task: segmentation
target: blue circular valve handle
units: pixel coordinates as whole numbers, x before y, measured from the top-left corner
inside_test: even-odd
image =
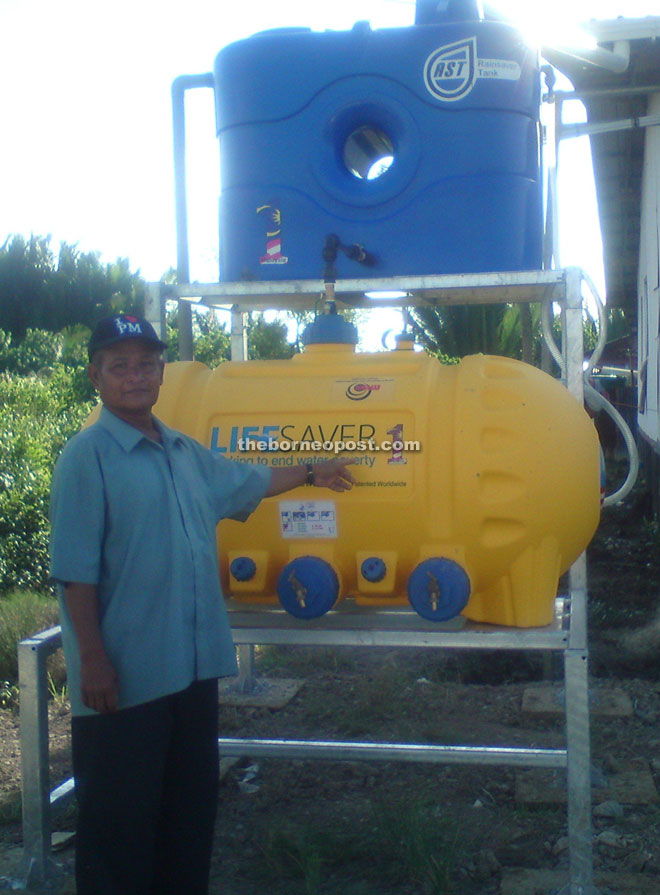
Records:
[[[256,564],[252,558],[244,556],[234,558],[230,565],[230,572],[234,579],[241,582],[248,581],[252,579],[256,573]]]
[[[408,595],[410,603],[419,615],[428,620],[435,621],[445,621],[458,615],[465,607],[469,599],[471,588],[468,576],[464,569],[455,561],[445,558],[431,558],[421,562],[412,572],[408,581]]]
[[[361,575],[368,581],[374,583],[381,581],[385,577],[387,569],[385,562],[379,557],[373,556],[364,560],[361,565]]]
[[[278,578],[277,592],[280,603],[287,612],[298,618],[308,619],[320,617],[330,610],[337,600],[339,592],[339,582],[337,574],[329,563],[319,557],[305,556],[294,559],[283,568]]]

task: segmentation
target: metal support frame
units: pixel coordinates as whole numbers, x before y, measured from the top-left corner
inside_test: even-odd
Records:
[[[55,627],[20,642],[18,646],[18,658],[20,701],[20,736],[22,781],[23,863],[24,882],[28,885],[41,884],[58,875],[58,868],[51,856],[50,804],[54,802],[50,790],[49,769],[47,687],[46,659],[61,646],[61,632],[59,627]],[[60,787],[63,796],[70,787]]]
[[[461,618],[442,624],[432,623],[403,608],[376,610],[359,608],[346,598],[338,609],[317,620],[297,620],[279,608],[249,607],[229,600],[229,615],[242,669],[238,687],[249,690],[252,681],[255,644],[295,645],[538,650],[564,654],[566,749],[535,749],[454,745],[243,739],[219,738],[220,754],[300,758],[394,760],[434,763],[503,765],[516,767],[567,768],[570,895],[597,895],[593,885],[591,819],[590,752],[586,607],[587,591],[586,559],[583,554],[571,568],[569,598],[556,598],[554,623],[544,628],[518,629],[476,624]],[[343,296],[354,306],[374,305],[363,297],[364,290],[403,289],[409,296],[398,305],[547,301],[560,302],[564,324],[565,385],[578,400],[583,399],[581,272],[573,267],[567,270],[390,279],[383,281],[345,281],[337,284],[337,299],[340,304]],[[34,880],[43,880],[54,872],[50,851],[49,809],[56,799],[71,789],[71,780],[49,795],[45,657],[61,644],[59,627],[19,644],[21,699],[21,745],[23,761],[24,840],[26,865]],[[204,286],[159,287],[162,304],[173,289],[178,294],[201,295],[209,305],[232,305],[232,356],[246,357],[243,315],[249,307],[313,307],[322,286],[314,280],[283,283],[215,284]],[[150,319],[157,320],[153,293]]]
[[[278,608],[249,608],[230,600],[229,609],[235,643],[242,647],[247,644],[440,648],[463,649],[510,649],[556,651],[563,653],[566,697],[566,749],[539,749],[453,745],[220,738],[219,745],[221,755],[298,759],[407,761],[444,764],[474,764],[515,767],[567,768],[570,895],[594,895],[592,861],[589,717],[586,635],[586,590],[571,587],[568,599],[556,598],[554,622],[543,629],[513,629],[467,622],[440,624],[426,621],[405,609],[361,610],[346,598],[340,610],[313,621],[297,620]],[[586,578],[586,564],[584,554],[574,565],[576,586]]]
[[[558,601],[554,630],[530,631],[485,628],[469,624],[458,633],[415,618],[414,623],[395,612],[368,614],[365,625],[359,625],[360,612],[347,614],[346,606],[317,623],[297,622],[279,611],[256,608],[251,612],[237,604],[230,608],[234,637],[238,647],[241,672],[238,688],[245,692],[252,688],[255,644],[349,645],[558,650],[563,653],[566,701],[566,750],[493,749],[476,747],[275,740],[219,740],[222,755],[246,754],[295,758],[362,758],[453,763],[475,763],[567,767],[570,868],[570,895],[594,895],[592,862],[587,630],[586,625],[586,558],[581,556],[570,571],[570,600]],[[365,298],[366,291],[403,291],[407,297],[386,302],[393,306],[479,304],[498,302],[526,303],[531,301],[558,302],[562,312],[562,351],[564,359],[564,384],[580,403],[583,399],[582,271],[578,268],[559,270],[483,274],[389,278],[385,280],[342,280],[335,285],[335,298],[349,307],[375,307],[375,303]],[[232,358],[238,360],[246,356],[240,337],[239,314],[251,308],[311,308],[322,291],[322,282],[310,281],[197,284],[176,289],[176,294],[195,298],[210,307],[232,303]]]

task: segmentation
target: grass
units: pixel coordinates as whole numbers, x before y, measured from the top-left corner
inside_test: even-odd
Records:
[[[444,656],[444,664],[429,669],[428,676],[430,680],[440,682],[451,682],[459,684],[479,684],[498,685],[542,680],[544,675],[542,655],[522,650],[486,650],[474,649],[457,651]]]
[[[260,673],[271,674],[275,672],[277,676],[287,675],[297,675],[302,676],[318,671],[319,667],[327,671],[350,671],[360,667],[351,647],[312,647],[256,645],[255,650],[255,656]]]
[[[276,881],[297,880],[302,882],[305,895],[314,895],[320,891],[323,875],[323,866],[329,858],[328,847],[320,835],[305,828],[289,824],[270,831],[264,844],[264,854],[266,866]]]
[[[389,874],[398,872],[401,880],[408,880],[417,884],[424,895],[446,895],[456,891],[452,878],[452,871],[459,862],[459,847],[460,831],[450,819],[439,814],[436,807],[422,803],[395,806],[382,802],[376,806],[376,844],[380,850],[380,863],[389,865]]]
[[[356,676],[344,693],[341,715],[338,719],[338,730],[342,737],[353,738],[367,736],[384,726],[390,731],[390,736],[403,737],[412,736],[413,730],[408,717],[409,686],[411,682],[404,673],[395,668],[383,667],[365,676]]]
[[[63,709],[67,702],[68,698],[68,687],[67,683],[62,681],[57,669],[55,669],[47,672],[47,683],[49,696],[53,703],[57,709]]]
[[[349,892],[370,895],[390,891],[392,884],[409,884],[421,895],[453,895],[460,890],[453,874],[460,862],[460,832],[454,821],[439,814],[437,807],[428,803],[394,804],[382,800],[372,805],[372,814],[365,822],[351,828],[337,823],[319,830],[315,824],[288,821],[266,832],[261,843],[264,860],[253,863],[249,871],[259,885],[273,893],[309,895],[345,895]]]
[[[21,820],[22,814],[22,799],[20,791],[16,793],[10,793],[0,800],[0,826],[15,824]]]
[[[0,680],[15,684],[18,678],[17,643],[23,639],[58,623],[58,609],[56,597],[28,591],[14,591],[0,597]]]
[[[516,650],[444,650],[417,656],[414,670],[408,678],[397,670],[396,654],[382,654],[383,660],[374,680],[372,671],[361,706],[370,716],[382,711],[373,704],[375,700],[387,705],[392,696],[413,683],[416,677],[424,677],[433,683],[480,684],[502,684],[543,680],[545,672],[542,656],[535,652]],[[282,676],[304,677],[317,673],[320,668],[327,672],[364,674],[364,667],[353,647],[316,648],[289,646],[265,646],[256,648],[257,673],[275,677]],[[357,726],[364,727],[370,722],[359,722],[359,712]],[[357,692],[353,697],[357,700],[363,695]],[[410,669],[410,661],[407,655],[406,666]]]

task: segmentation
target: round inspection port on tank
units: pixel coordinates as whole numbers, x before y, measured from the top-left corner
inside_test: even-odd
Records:
[[[343,160],[346,167],[351,174],[359,180],[376,180],[385,174],[395,161],[395,153],[392,141],[386,133],[376,125],[366,124],[354,129],[346,140],[343,150]]]
[[[366,559],[362,562],[360,570],[362,575],[365,580],[371,583],[376,583],[383,580],[387,571],[386,563],[379,557],[373,556]]]
[[[252,580],[256,573],[256,564],[252,558],[244,556],[234,558],[230,565],[230,573],[235,580],[240,582],[244,582]]]

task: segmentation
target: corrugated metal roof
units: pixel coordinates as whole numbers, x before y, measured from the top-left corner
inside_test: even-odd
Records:
[[[644,144],[643,127],[590,136],[600,222],[602,232],[607,299],[609,306],[636,308],[637,276],[640,228],[641,186]],[[615,40],[630,39],[630,64],[625,72],[618,74],[573,59],[559,52],[551,61],[570,78],[586,107],[589,123],[599,123],[639,117],[647,115],[648,93],[625,92],[633,88],[660,87],[660,17],[648,17],[644,19],[620,19],[589,23],[588,28],[605,48],[612,49]]]

